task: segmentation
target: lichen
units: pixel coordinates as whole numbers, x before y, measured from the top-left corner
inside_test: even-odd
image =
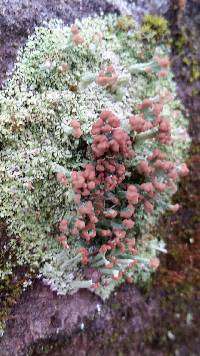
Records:
[[[90,266],[100,272],[101,276],[96,293],[105,299],[115,287],[127,279],[147,283],[153,270],[158,266],[158,251],[165,251],[163,243],[149,232],[165,209],[175,209],[170,200],[174,186],[168,187],[164,193],[165,182],[167,168],[162,168],[157,177],[145,175],[138,167],[142,160],[146,162],[156,148],[162,150],[176,172],[182,171],[181,164],[185,158],[189,143],[185,121],[180,103],[175,97],[176,88],[170,70],[167,49],[155,46],[155,40],[149,43],[151,50],[142,57],[144,43],[136,36],[137,30],[133,28],[127,32],[119,26],[119,20],[114,15],[103,18],[85,19],[71,28],[58,21],[53,21],[35,30],[24,49],[20,51],[12,78],[7,82],[6,87],[0,94],[0,130],[1,152],[0,179],[2,186],[0,194],[1,209],[0,218],[6,221],[9,238],[8,246],[11,253],[15,255],[14,261],[8,261],[1,272],[1,281],[12,275],[13,269],[22,266],[29,266],[31,272],[41,273],[44,281],[60,294],[71,293],[82,287],[93,288],[94,282],[86,279],[80,249],[88,249]],[[126,209],[127,199],[130,203],[132,194],[129,190],[129,185],[134,184],[142,203],[135,202],[135,228],[126,228],[122,220],[116,222],[111,233],[121,230],[132,239],[132,246],[136,238],[135,251],[130,253],[131,248],[121,241],[121,251],[118,245],[110,252],[99,250],[103,244],[101,236],[91,242],[74,233],[72,228],[79,209],[74,201],[75,185],[72,174],[82,175],[86,166],[89,162],[95,171],[98,158],[110,160],[110,153],[116,165],[124,163],[126,167],[126,183],[117,188],[124,189],[121,203]],[[91,133],[103,112],[110,111],[117,122],[120,133],[134,149],[135,155],[131,158],[123,148],[117,156],[110,150],[101,150],[97,147],[94,155],[95,134]],[[59,222],[64,219],[69,221],[72,217],[68,238],[58,235]],[[153,177],[156,200],[144,204],[150,197],[145,190]],[[100,268],[113,256],[118,260],[116,269]],[[165,20],[156,20],[158,35],[161,29],[167,31]],[[107,134],[107,141],[111,140],[114,130],[110,128]],[[103,181],[98,191],[105,193]],[[113,191],[116,196],[121,194],[114,187]],[[153,167],[155,157],[149,159]],[[152,20],[147,17],[146,22],[152,24]],[[141,114],[142,119],[136,124]],[[83,198],[82,205],[87,204]],[[63,246],[68,249],[63,251]],[[148,100],[149,106],[145,106]]]

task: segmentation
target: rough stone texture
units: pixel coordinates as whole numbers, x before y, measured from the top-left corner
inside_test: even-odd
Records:
[[[60,297],[43,285],[37,282],[28,290],[24,293],[17,308],[13,310],[11,322],[10,320],[7,325],[9,331],[6,333],[1,346],[3,355],[0,350],[0,355],[15,356],[22,353],[27,346],[36,341],[43,338],[44,336],[48,338],[61,332],[68,334],[72,332],[75,325],[81,327],[81,322],[84,317],[93,315],[95,312],[97,304],[100,303],[99,299],[91,293],[86,291],[82,291],[73,296]]]
[[[185,14],[177,12],[177,8],[172,5],[178,2],[160,1],[130,0],[126,2],[140,15],[143,11],[160,12],[165,13],[170,2],[170,10],[167,14],[170,21],[173,38],[173,66],[176,79],[178,83],[178,93],[189,112],[190,118],[190,130],[193,140],[190,152],[191,156],[188,162],[191,172],[184,186],[181,182],[179,193],[174,198],[182,202],[182,209],[174,218],[164,217],[161,232],[168,242],[168,253],[167,258],[163,257],[160,270],[154,281],[154,288],[145,292],[133,286],[124,285],[103,306],[100,300],[89,292],[83,291],[73,296],[59,297],[37,281],[23,294],[20,300],[13,308],[8,321],[5,334],[0,343],[0,356],[45,355],[53,356],[78,355],[82,356],[103,355],[109,356],[120,355],[154,355],[158,356],[171,355],[200,355],[199,313],[200,309],[200,254],[200,174],[200,83],[199,79],[192,80],[192,67],[200,58],[199,49],[197,45],[200,33],[199,22],[199,0],[190,0],[187,5]],[[18,46],[23,43],[36,24],[40,24],[45,19],[56,17],[63,18],[65,22],[70,23],[77,17],[85,16],[100,11],[100,6],[106,11],[116,11],[123,4],[127,5],[125,1],[116,1],[116,8],[102,0],[80,1],[45,0],[19,1],[3,0],[0,6],[0,25],[2,41],[0,45],[0,58],[2,71],[0,80],[5,79],[5,72],[12,68]],[[188,35],[187,39],[180,49],[178,45],[184,31]],[[191,59],[189,65],[185,65],[183,61],[185,57]],[[101,313],[97,312],[97,304],[101,304]],[[83,322],[85,330],[80,330]]]
[[[2,339],[0,356],[7,356],[26,355],[27,349],[33,343],[37,343],[42,339],[49,339],[64,336],[64,339],[69,338],[75,331],[84,334],[89,319],[90,320],[96,319],[96,330],[107,329],[107,336],[111,337],[115,330],[115,322],[114,324],[116,310],[121,317],[124,324],[124,331],[127,333],[130,329],[135,332],[141,332],[150,325],[152,318],[156,315],[158,308],[152,299],[148,304],[137,288],[122,287],[119,292],[112,299],[111,306],[109,303],[103,304],[101,300],[88,291],[81,291],[72,296],[58,296],[40,283],[36,282],[32,287],[23,294],[19,304],[14,307],[11,320],[7,324],[7,331]],[[127,309],[126,304],[123,305],[124,297],[129,307],[128,311],[129,315],[129,323],[127,323]],[[36,351],[33,351],[34,356]]]
[[[140,20],[143,15],[147,13],[162,15],[166,14],[170,7],[170,5],[171,1],[169,0],[129,0],[108,0],[110,3],[115,4],[121,13],[128,15],[129,14],[134,14],[135,17]]]

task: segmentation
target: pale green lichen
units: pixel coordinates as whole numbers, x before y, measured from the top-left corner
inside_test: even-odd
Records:
[[[116,30],[116,23],[120,23],[114,15],[103,18],[85,19],[77,23],[85,40],[83,44],[77,46],[72,43],[70,28],[59,21],[53,21],[35,30],[24,49],[19,53],[13,76],[6,84],[5,88],[0,94],[0,139],[1,145],[0,178],[1,183],[0,202],[1,206],[0,217],[5,220],[11,237],[9,247],[15,252],[16,258],[15,265],[29,265],[31,269],[41,272],[45,281],[60,294],[71,293],[82,287],[91,286],[90,280],[86,281],[80,262],[80,256],[77,251],[85,243],[79,238],[69,237],[70,251],[64,251],[55,238],[57,233],[57,225],[61,218],[70,215],[73,208],[73,190],[70,181],[66,190],[56,182],[55,173],[63,170],[67,177],[72,170],[81,168],[86,161],[84,142],[91,143],[89,134],[93,122],[98,118],[102,110],[111,110],[121,119],[122,127],[126,128],[128,116],[138,112],[137,106],[146,98],[160,98],[167,90],[173,94],[175,100],[166,102],[164,106],[164,115],[170,121],[172,128],[173,144],[166,149],[167,158],[175,162],[184,160],[189,143],[185,129],[187,125],[181,111],[180,102],[175,98],[176,89],[171,72],[166,78],[162,79],[153,74],[149,76],[145,71],[134,72],[133,65],[137,67],[141,60],[141,52],[143,45],[136,35],[134,27],[130,32]],[[138,240],[137,247],[139,264],[128,273],[136,280],[148,280],[151,271],[148,265],[149,260],[157,255],[161,243],[153,238],[154,244],[150,246],[146,235],[155,224],[159,215],[169,207],[171,192],[160,194],[154,214],[149,218],[141,207],[136,213],[136,227],[132,233]],[[111,62],[119,76],[119,86],[112,92],[97,85],[94,80],[100,69],[105,68]],[[142,140],[135,145],[136,156],[130,163],[133,171],[139,161],[146,158],[152,149],[158,146],[153,139],[149,137],[144,144]],[[108,270],[104,270],[100,288],[96,292],[105,299],[119,282],[113,281],[106,287],[107,282],[111,280]],[[84,135],[79,139],[75,139],[71,134],[70,123],[73,118],[78,118]],[[150,52],[145,54],[145,60],[152,61],[152,54],[164,55],[166,50],[152,43]],[[0,276],[3,280],[8,274],[12,274],[12,263],[7,260],[7,268],[2,269]],[[179,111],[178,119],[173,118],[172,111]],[[118,266],[119,271],[125,262],[121,261]]]

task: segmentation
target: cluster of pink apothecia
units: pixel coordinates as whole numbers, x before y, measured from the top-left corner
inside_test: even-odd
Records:
[[[100,118],[93,124],[91,134],[92,132],[93,139],[92,150],[96,158],[102,157],[106,154],[109,156],[120,155],[125,158],[132,158],[133,156],[132,143],[130,138],[127,132],[120,127],[120,120],[113,113],[108,111],[104,111],[100,116]]]
[[[134,145],[134,133],[142,133],[157,127],[157,131],[154,138],[164,146],[171,142],[171,131],[169,122],[160,115],[163,109],[163,104],[147,99],[138,107],[142,114],[129,117],[130,134],[120,127],[120,119],[110,111],[103,111],[97,121],[92,125],[91,134],[93,141],[90,148],[91,161],[80,171],[72,171],[71,180],[74,192],[74,202],[76,207],[71,220],[63,219],[59,225],[60,236],[58,238],[64,248],[69,248],[67,241],[68,236],[79,236],[90,246],[92,242],[99,247],[97,251],[103,254],[117,248],[122,252],[126,251],[135,254],[134,239],[130,239],[130,230],[134,228],[135,223],[134,214],[138,206],[143,204],[144,211],[149,215],[153,212],[157,195],[168,189],[174,189],[177,176],[184,176],[188,174],[188,169],[185,164],[176,166],[173,162],[166,160],[166,155],[156,147],[146,160],[141,160],[136,169],[144,182],[140,184],[133,184],[130,180],[130,170],[127,162],[135,156],[133,149]],[[79,121],[74,119],[71,124],[74,130],[73,134],[77,138],[81,137],[82,133]],[[68,181],[64,173],[57,173],[57,181],[67,187]],[[89,254],[87,248],[82,248],[81,251],[83,264],[87,264],[89,260]],[[154,116],[151,122],[145,119],[145,110],[149,110]],[[169,207],[174,213],[178,210],[179,204]],[[162,181],[159,180],[158,176],[162,176]],[[109,262],[113,266],[113,259]]]
[[[111,64],[104,69],[100,70],[96,78],[96,83],[100,86],[104,87],[113,88],[118,85],[118,75],[113,65]],[[153,59],[153,64],[147,65],[147,66],[144,70],[145,72],[150,74],[152,73],[156,73],[159,78],[164,78],[168,75],[168,71],[170,63],[169,57],[167,56],[163,57],[155,56]],[[81,34],[80,35],[80,30],[78,26],[77,25],[73,25],[71,26],[72,42],[76,45],[82,45],[85,41]],[[98,32],[93,36],[92,40],[94,43],[98,43],[100,44],[103,38],[103,34],[101,32]],[[63,72],[63,69],[60,71]],[[155,67],[156,64],[156,69]]]
[[[76,139],[77,137],[77,139],[81,137],[82,133],[79,121],[75,119],[73,120],[72,120],[70,125],[72,128],[73,129],[72,134]]]
[[[96,79],[96,83],[101,86],[114,86],[115,83],[116,85],[118,78],[118,76],[116,72],[114,67],[111,65],[110,65],[105,69],[100,71]]]
[[[159,101],[148,99],[143,100],[142,104],[138,106],[139,114],[129,117],[129,133],[121,127],[120,119],[110,111],[103,111],[97,121],[93,123],[91,130],[92,144],[88,146],[91,162],[85,165],[81,171],[72,171],[70,179],[73,187],[75,208],[71,213],[71,217],[62,219],[59,224],[59,233],[58,239],[65,249],[69,249],[68,236],[81,237],[85,242],[85,247],[80,249],[83,266],[88,264],[90,256],[88,247],[94,244],[97,253],[104,255],[108,252],[113,252],[118,248],[122,253],[126,251],[136,255],[135,240],[130,234],[135,225],[135,213],[141,204],[146,214],[151,214],[155,208],[157,195],[169,189],[175,192],[176,186],[175,182],[179,176],[184,176],[188,174],[188,167],[184,164],[174,163],[166,159],[166,155],[158,148],[154,149],[148,157],[138,163],[136,170],[140,177],[141,184],[133,183],[134,176],[131,171],[129,163],[135,156],[134,149],[135,139],[139,134],[152,132],[154,140],[163,145],[169,145],[171,141],[171,129],[169,121],[162,116],[163,107],[166,102],[172,99],[171,95],[168,91]],[[118,76],[113,65],[109,65],[98,73],[95,80],[97,85],[107,88],[114,88],[118,82]],[[166,77],[170,63],[168,57],[155,57],[153,66],[148,66],[144,71],[148,73],[155,73],[160,77]],[[71,28],[73,44],[79,45],[84,43],[84,39],[81,35],[78,27],[74,24]],[[83,138],[80,121],[73,119],[70,125],[75,139]],[[57,181],[67,188],[69,181],[63,172],[57,174]],[[106,268],[113,268],[118,259],[112,254],[108,254]],[[154,269],[158,267],[160,261],[156,258],[152,258],[149,263],[149,267]],[[176,212],[179,208],[179,203],[169,207],[172,212]],[[93,41],[101,42],[103,34],[97,34]],[[113,279],[121,278],[121,274]],[[133,260],[133,264],[138,263]]]
[[[83,37],[80,33],[80,30],[78,26],[74,24],[75,25],[72,25],[70,29],[71,31],[72,37],[72,41],[75,45],[79,45],[84,43],[85,41]],[[100,44],[102,42],[103,36],[102,32],[97,32],[93,35],[92,42]]]
[[[168,74],[168,70],[170,63],[169,59],[166,55],[166,57],[160,57],[156,56],[154,59],[156,63],[160,66],[160,69],[158,73],[158,77],[163,78],[165,78]]]
[[[145,132],[149,130],[157,127],[158,128],[158,132],[157,137],[158,141],[163,144],[169,144],[171,141],[171,131],[170,124],[167,120],[160,116],[162,112],[163,108],[163,103],[161,103],[155,102],[149,99],[145,99],[141,105],[139,105],[139,109],[141,110],[141,114],[139,115],[130,117],[129,122],[133,130],[137,132],[138,133]],[[145,116],[144,114],[145,110],[149,110],[150,113],[153,114],[154,120],[150,121],[145,120]]]
[[[154,72],[156,72],[158,77],[160,78],[164,78],[167,77],[168,73],[169,65],[170,65],[170,61],[168,56],[163,57],[155,56],[154,59],[154,63],[153,67],[152,65],[148,65],[144,70],[145,70],[145,72],[150,74]],[[155,69],[154,67],[155,63],[158,67],[158,69],[157,67],[155,71]]]
[[[80,28],[79,30],[78,26],[74,25],[71,26],[72,39],[73,43],[77,45],[82,44],[84,42],[84,38],[80,35]]]

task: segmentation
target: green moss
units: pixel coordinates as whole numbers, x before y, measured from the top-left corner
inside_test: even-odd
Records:
[[[190,59],[186,57],[184,57],[182,61],[184,63],[182,64],[189,65],[191,64],[191,59]]]
[[[63,348],[70,340],[71,339],[66,336],[63,338],[58,339],[54,338],[45,340],[46,341],[37,342],[37,345],[30,346],[28,353],[29,356],[33,356],[48,355],[52,352],[55,351],[57,352],[62,351]]]
[[[190,151],[192,155],[197,154],[199,154],[200,152],[200,145],[195,143],[196,142],[192,142],[190,147]]]
[[[169,35],[170,33],[168,25],[168,21],[164,18],[159,16],[153,15],[145,15],[143,19],[143,24],[140,30],[141,35],[145,35],[149,33],[152,33],[156,40],[161,40],[166,39]]]
[[[14,282],[15,278],[15,273],[13,273],[13,275],[6,279],[1,283],[0,288],[0,295],[1,299],[0,306],[0,337],[2,333],[3,334],[5,328],[6,322],[9,317],[9,314],[11,309],[18,301],[22,292],[25,280],[23,277]]]
[[[194,290],[192,284],[194,281],[187,280],[181,284],[173,288],[168,287],[167,294],[164,299],[162,297],[160,306],[161,310],[165,316],[164,320],[156,320],[152,323],[151,327],[144,331],[144,335],[145,345],[155,345],[155,343],[159,350],[161,348],[165,355],[171,354],[169,350],[173,351],[181,346],[186,335],[194,334],[196,333],[195,328],[198,326],[194,323],[193,325],[187,326],[186,320],[187,320],[188,313],[195,314],[195,305],[192,311],[191,308],[191,303],[193,303],[194,294]],[[174,336],[174,340],[170,338],[171,331]]]
[[[121,306],[121,304],[119,303],[112,303],[112,309],[115,310],[120,310]]]
[[[15,248],[11,248],[9,244],[10,240],[6,234],[5,224],[1,223],[0,226],[1,243],[3,244],[3,247],[0,251],[0,270],[1,274],[0,283],[0,337],[2,333],[3,334],[6,322],[9,317],[10,310],[18,301],[20,297],[22,292],[27,284],[28,280],[33,277],[33,273],[31,275],[26,265],[22,267],[18,266],[17,255],[16,253],[17,245],[15,245],[16,249]]]
[[[194,62],[191,68],[191,77],[192,81],[196,81],[200,79],[200,74],[199,65],[195,63]]]
[[[200,76],[199,63],[199,61],[194,58],[191,58],[185,57],[182,59],[182,63],[189,67],[190,74],[189,81],[192,82],[199,80]]]
[[[182,31],[179,35],[177,39],[176,39],[174,43],[176,48],[178,51],[179,52],[183,50],[184,46],[186,46],[189,40],[188,36],[185,31]]]
[[[128,15],[124,16],[120,16],[117,21],[116,24],[117,29],[121,30],[119,31],[124,31],[126,32],[131,29],[134,28],[134,20],[132,16],[127,16]]]

